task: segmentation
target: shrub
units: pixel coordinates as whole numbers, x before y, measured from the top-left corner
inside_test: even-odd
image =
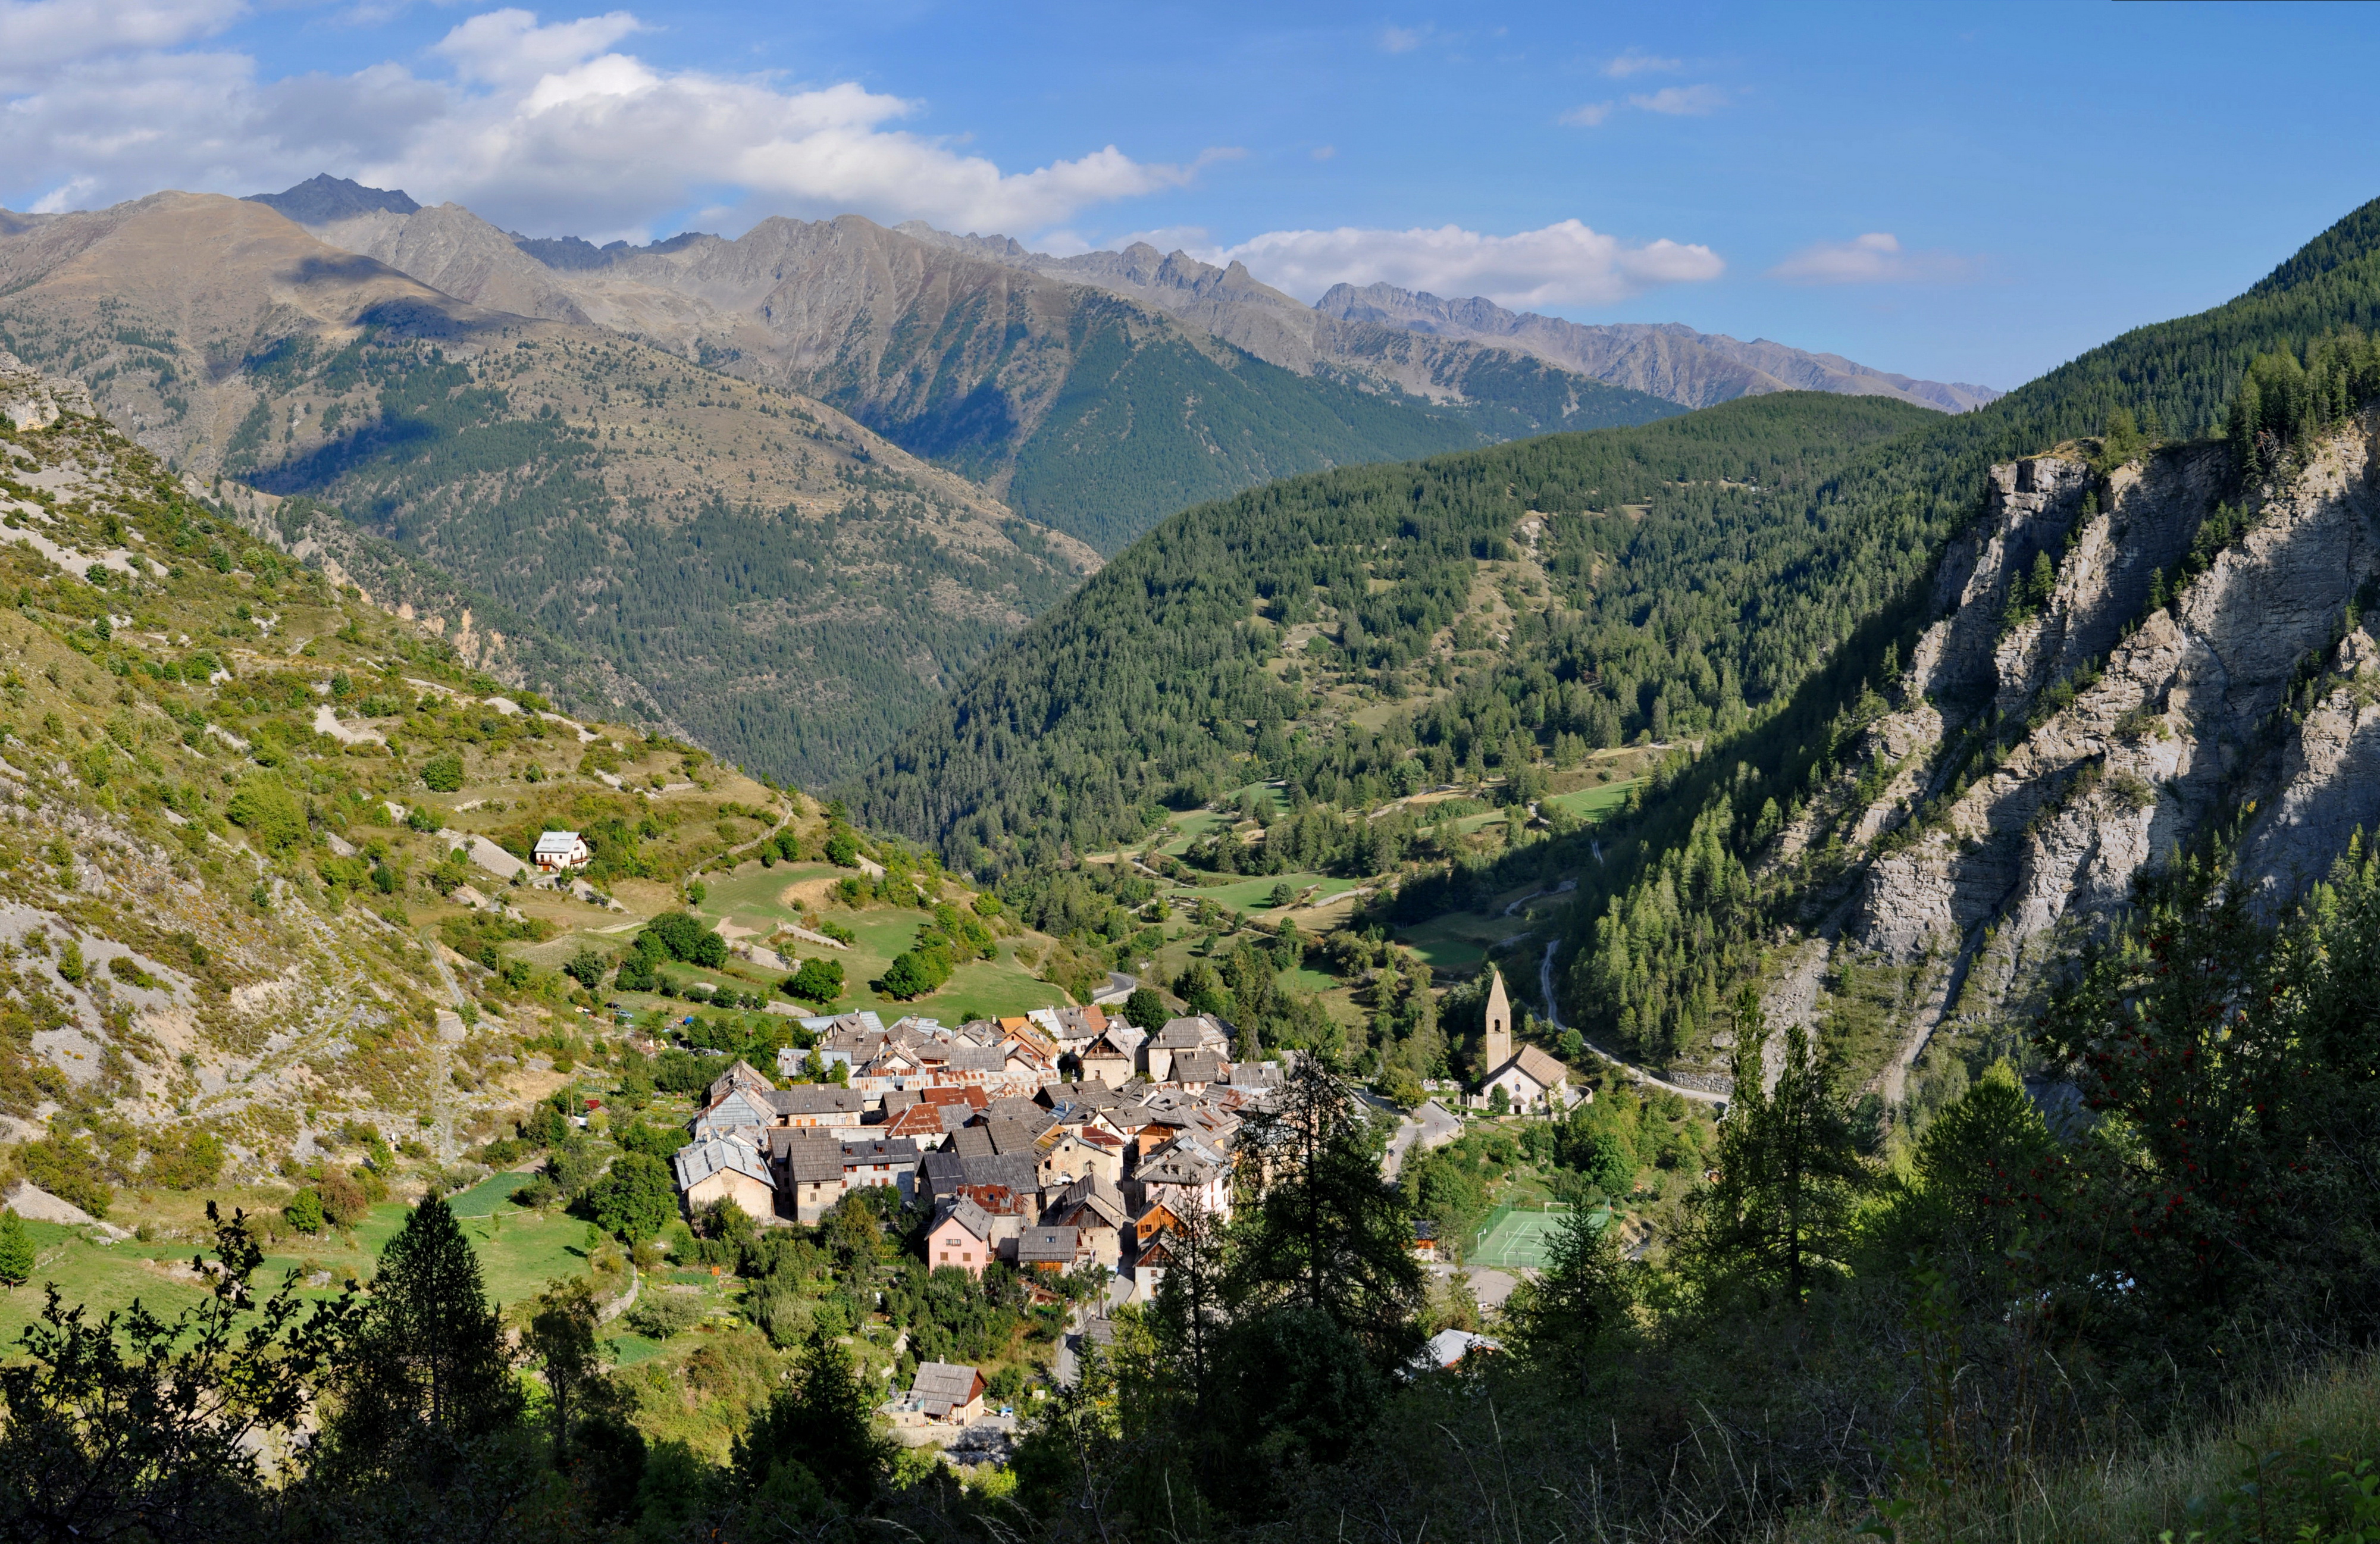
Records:
[[[666,1340],[693,1327],[704,1315],[699,1304],[688,1298],[649,1289],[639,1294],[639,1301],[625,1316],[628,1325],[635,1332],[653,1340]]]
[[[793,998],[821,1006],[832,1003],[842,996],[844,989],[844,971],[841,962],[819,958],[803,961],[795,974],[783,983],[783,990]]]
[[[244,778],[226,808],[229,820],[242,828],[268,852],[280,854],[305,843],[308,832],[305,813],[294,795],[277,774],[261,771]]]
[[[78,940],[69,939],[62,946],[55,968],[60,979],[70,984],[79,983],[86,976],[86,962]]]
[[[292,1228],[300,1233],[310,1234],[319,1233],[324,1225],[325,1217],[321,1197],[317,1191],[308,1188],[299,1191],[283,1210],[285,1218]]]
[[[463,764],[459,755],[448,754],[432,758],[423,764],[421,775],[424,785],[434,792],[455,792],[461,788],[463,781]]]
[[[332,1222],[343,1228],[351,1227],[368,1215],[370,1202],[367,1193],[355,1178],[343,1170],[327,1170],[319,1187],[322,1213]]]
[[[53,1137],[25,1142],[17,1149],[17,1165],[35,1185],[78,1207],[96,1218],[104,1219],[112,1203],[112,1188],[100,1176],[101,1161],[97,1153],[79,1137]]]
[[[201,1129],[168,1128],[151,1137],[143,1183],[175,1190],[195,1189],[215,1183],[225,1159],[225,1146],[214,1133]]]

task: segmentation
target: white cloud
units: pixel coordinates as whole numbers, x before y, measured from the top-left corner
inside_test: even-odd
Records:
[[[1486,235],[1454,226],[1399,231],[1349,228],[1271,232],[1220,250],[1196,252],[1211,262],[1243,261],[1259,279],[1311,302],[1336,282],[1364,285],[1381,282],[1451,298],[1486,297],[1503,305],[1522,309],[1609,304],[1671,284],[1714,280],[1725,264],[1708,247],[1661,239],[1633,247],[1573,219],[1509,236]]]
[[[1803,285],[1953,282],[1971,276],[1974,267],[1973,261],[1944,250],[1906,251],[1894,235],[1880,232],[1864,234],[1846,242],[1812,244],[1769,270],[1767,276]]]
[[[1631,95],[1629,104],[1645,111],[1670,115],[1706,115],[1726,105],[1730,99],[1727,91],[1715,85],[1701,84],[1682,87],[1668,87],[1648,95]]]
[[[1401,54],[1415,50],[1433,30],[1427,27],[1414,29],[1388,26],[1379,33],[1378,43],[1383,51],[1392,54]]]
[[[1335,145],[1321,145],[1309,152],[1311,159],[1318,162],[1325,162],[1334,158],[1338,152]]]
[[[172,47],[216,32],[247,9],[241,0],[0,0],[0,85],[10,87],[35,82],[53,67],[103,52]]]
[[[1670,116],[1700,116],[1715,112],[1728,104],[1731,97],[1724,88],[1708,84],[1667,87],[1654,92],[1630,94],[1623,103],[1609,100],[1581,104],[1559,115],[1557,121],[1567,127],[1599,128],[1622,107]],[[1607,73],[1634,73],[1615,68],[1621,61],[1614,61],[1614,67],[1607,67]],[[1674,64],[1674,61],[1657,61],[1653,64]]]
[[[890,222],[915,217],[963,230],[1031,232],[1098,204],[1180,186],[1234,150],[1211,150],[1185,166],[1138,162],[1113,145],[1021,172],[902,127],[922,104],[847,82],[794,89],[772,78],[662,68],[618,47],[646,27],[625,10],[543,25],[525,9],[494,10],[466,18],[429,51],[452,74],[426,78],[387,63],[347,76],[307,75],[261,83],[248,55],[171,46],[207,34],[233,14],[233,0],[153,0],[146,6],[97,5],[103,23],[71,38],[59,15],[74,0],[0,1],[0,58],[9,39],[54,55],[39,79],[7,83],[0,120],[0,159],[8,185],[85,207],[168,187],[239,193],[283,187],[322,170],[407,191],[428,203],[453,199],[503,225],[536,233],[640,238],[689,208],[724,209],[747,224],[771,213],[820,216],[853,211]]]
[[[1670,73],[1682,68],[1681,59],[1657,56],[1631,47],[1605,64],[1603,74],[1614,79],[1622,79],[1643,73]]]

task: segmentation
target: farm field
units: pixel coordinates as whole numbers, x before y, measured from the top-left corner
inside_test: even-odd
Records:
[[[40,1318],[45,1283],[55,1281],[67,1301],[80,1303],[95,1317],[128,1308],[136,1297],[163,1317],[200,1301],[205,1289],[188,1272],[188,1262],[200,1247],[191,1242],[102,1242],[86,1228],[28,1221],[38,1252],[36,1272],[25,1285],[0,1291],[0,1347],[14,1348],[20,1331]],[[526,1301],[554,1279],[577,1275],[586,1269],[588,1223],[560,1212],[529,1212],[506,1203],[501,1211],[459,1219],[480,1257],[490,1300],[507,1305]],[[314,1288],[312,1295],[332,1296],[346,1274],[369,1276],[378,1251],[402,1224],[407,1208],[393,1201],[377,1207],[346,1237],[328,1232],[314,1238],[285,1237],[270,1246],[257,1280],[269,1292],[292,1269],[330,1272],[330,1284]]]

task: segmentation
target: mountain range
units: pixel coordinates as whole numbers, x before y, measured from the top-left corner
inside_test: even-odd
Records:
[[[1969,411],[2003,395],[1988,387],[1917,380],[1761,339],[1751,343],[1673,324],[1585,325],[1534,313],[1514,313],[1483,298],[1451,300],[1384,284],[1332,286],[1312,308],[1260,282],[1236,259],[1221,269],[1178,250],[1163,254],[1148,243],[1062,258],[1028,251],[1009,237],[953,236],[911,221],[895,228],[911,237],[1041,274],[1123,294],[1191,322],[1269,361],[1303,373],[1334,373],[1443,401],[1490,400],[1498,356],[1529,358],[1571,373],[1695,408],[1769,391],[1803,390],[1892,397],[1952,412]],[[1543,427],[1592,427],[1566,422]]]
[[[1485,301],[1460,310],[1476,337],[1306,308],[1245,274],[1147,249],[1046,260],[1009,241],[838,221],[769,220],[734,241],[694,233],[638,248],[509,235],[462,208],[322,177],[249,201],[164,193],[101,212],[0,216],[0,346],[89,383],[102,407],[152,449],[234,490],[225,507],[262,511],[238,486],[269,495],[276,541],[333,554],[358,580],[442,620],[471,657],[585,704],[650,717],[775,774],[821,782],[859,770],[989,650],[1171,511],[1283,476],[1354,462],[1405,459],[1542,432],[1649,422],[1704,402],[1803,383],[1960,407],[1966,395],[1785,350],[1763,371],[1684,331],[1594,360],[1574,337],[1569,364],[1554,358],[1564,323],[1522,317],[1493,339]]]

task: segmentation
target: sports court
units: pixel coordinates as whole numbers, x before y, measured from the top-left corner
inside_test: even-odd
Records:
[[[1520,1209],[1509,1203],[1498,1207],[1480,1228],[1464,1263],[1488,1268],[1544,1270],[1548,1263],[1555,1234],[1571,1210],[1561,1203],[1548,1203],[1541,1208]],[[1599,1230],[1610,1221],[1609,1211],[1600,1210],[1589,1215],[1589,1222]]]

